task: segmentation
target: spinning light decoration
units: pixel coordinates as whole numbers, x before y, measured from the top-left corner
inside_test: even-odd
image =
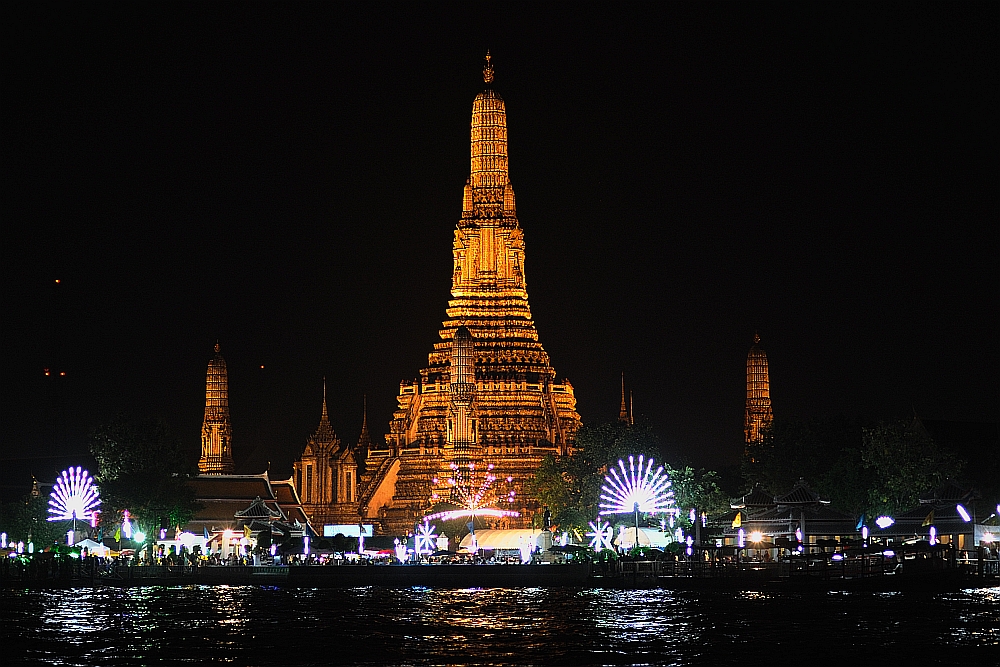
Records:
[[[599,518],[594,522],[588,522],[592,531],[585,534],[592,538],[589,544],[595,553],[599,553],[602,549],[613,549],[612,543],[613,531],[612,526]]]
[[[433,553],[434,549],[436,535],[434,531],[436,527],[430,524],[426,519],[423,524],[417,527],[415,538],[415,543],[417,554],[428,554]]]
[[[72,468],[63,471],[57,481],[50,495],[48,511],[50,515],[47,521],[79,520],[92,521],[94,512],[100,504],[98,489],[94,486],[88,472],[80,467]]]
[[[605,477],[606,485],[602,486],[600,515],[631,513],[635,512],[652,513],[667,513],[674,509],[674,494],[670,489],[671,483],[662,466],[653,471],[654,460],[650,458],[647,463],[641,454],[638,458],[638,467],[633,456],[629,456],[629,466],[627,470],[623,460],[618,461],[621,476],[613,466]]]
[[[962,520],[967,523],[973,521],[970,515],[964,506],[959,503],[956,507],[957,513],[961,516]]]
[[[473,519],[477,516],[506,517],[519,517],[520,512],[502,509],[496,505],[513,502],[516,494],[512,489],[504,490],[497,488],[497,477],[493,472],[493,464],[487,465],[484,472],[478,471],[474,462],[462,467],[451,463],[452,476],[448,480],[451,491],[450,502],[458,505],[459,509],[440,512],[424,516],[425,522],[435,519],[450,520],[463,517],[469,517]],[[508,485],[514,481],[509,475],[505,480]],[[437,493],[431,499],[438,500]],[[439,482],[435,477],[434,482]]]

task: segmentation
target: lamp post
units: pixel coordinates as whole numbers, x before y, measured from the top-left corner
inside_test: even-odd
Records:
[[[635,539],[634,549],[638,550],[639,542],[639,526],[638,521],[639,507],[639,503],[635,502],[633,507],[634,515]]]

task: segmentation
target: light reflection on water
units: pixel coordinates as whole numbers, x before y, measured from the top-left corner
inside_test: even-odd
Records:
[[[698,593],[658,590],[560,589],[387,589],[371,587],[340,590],[294,589],[248,586],[116,588],[0,592],[0,654],[8,664],[99,665],[142,665],[158,662],[200,663],[221,662],[244,665],[413,664],[735,664],[755,654],[823,655],[824,660],[878,655],[904,655],[926,648],[924,663],[988,655],[1000,649],[1000,587],[948,594],[808,593]]]

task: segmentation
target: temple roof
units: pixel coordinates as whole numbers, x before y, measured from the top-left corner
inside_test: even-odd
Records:
[[[734,508],[763,507],[776,505],[774,497],[763,489],[760,484],[756,484],[749,493],[733,501],[732,506]]]
[[[266,472],[258,475],[232,475],[224,474],[200,475],[193,477],[188,481],[188,485],[194,490],[195,497],[200,500],[211,499],[240,500],[253,501],[257,496],[274,501],[275,498]]]
[[[789,492],[783,495],[774,497],[774,502],[779,505],[804,504],[821,503],[819,494],[811,490],[801,477]]]

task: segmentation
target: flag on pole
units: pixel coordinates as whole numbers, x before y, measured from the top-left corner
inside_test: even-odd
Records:
[[[920,527],[925,527],[930,525],[934,523],[934,510],[932,509],[925,518]]]
[[[115,533],[114,537],[116,542],[121,542],[121,528],[122,527],[118,526]]]
[[[864,513],[863,512],[856,526],[856,530],[859,531],[861,530],[865,523],[865,519],[866,517]]]
[[[742,513],[738,511],[732,523],[732,528],[737,528],[741,527],[742,523]]]
[[[203,536],[206,541],[209,539],[209,534],[207,530],[207,526],[203,526]]]

